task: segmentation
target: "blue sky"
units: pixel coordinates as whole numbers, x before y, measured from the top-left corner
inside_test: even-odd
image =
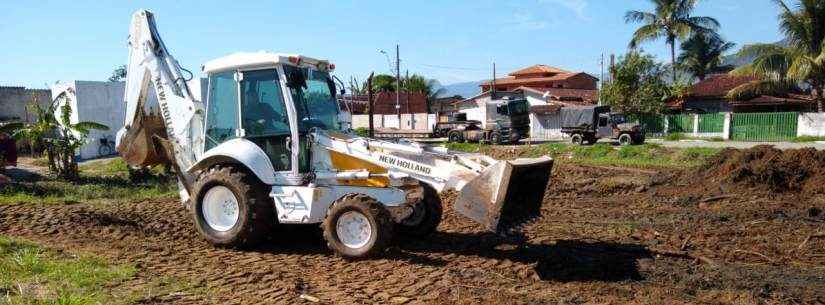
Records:
[[[82,80],[106,80],[115,66],[127,63],[126,40],[131,13],[142,7],[155,13],[160,33],[171,53],[189,70],[198,71],[205,61],[237,51],[269,50],[279,52],[293,52],[332,60],[337,66],[336,74],[345,79],[353,75],[363,82],[370,71],[389,72],[388,60],[379,50],[394,52],[395,43],[401,44],[402,72],[418,73],[446,84],[489,78],[491,62],[496,61],[500,75],[521,67],[539,63],[552,65],[571,70],[599,73],[599,54],[623,53],[636,25],[624,24],[623,15],[629,9],[649,10],[651,5],[641,0],[413,1],[230,1],[33,1],[6,3],[0,11],[0,85],[19,85],[42,88],[57,81]],[[777,8],[768,0],[703,0],[699,4],[695,14],[715,17],[722,23],[722,35],[740,45],[757,42],[773,42],[781,39],[776,20]],[[663,41],[644,45],[645,50],[654,54],[661,60],[670,60]]]

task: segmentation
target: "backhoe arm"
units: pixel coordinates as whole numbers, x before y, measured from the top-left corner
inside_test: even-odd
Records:
[[[129,34],[129,58],[124,97],[126,105],[125,127],[117,133],[117,150],[129,165],[137,167],[144,167],[161,164],[174,166],[185,189],[191,193],[191,177],[180,169],[186,169],[193,165],[202,152],[203,104],[194,99],[182,75],[180,65],[169,53],[157,32],[153,15],[150,11],[141,10],[133,14]],[[150,108],[146,101],[152,86],[160,109]]]

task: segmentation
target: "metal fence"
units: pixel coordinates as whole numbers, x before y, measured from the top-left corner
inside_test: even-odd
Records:
[[[720,133],[724,131],[724,127],[725,115],[722,113],[714,113],[710,114],[702,114],[698,115],[698,133]]]
[[[728,134],[729,139],[743,141],[785,141],[797,137],[799,113],[794,112],[777,112],[773,113],[731,113]],[[710,114],[686,114],[664,115],[637,114],[627,116],[632,121],[636,121],[645,126],[648,136],[655,137],[670,133],[681,133],[703,137],[725,137],[726,113],[712,113]]]
[[[731,139],[743,141],[780,141],[794,139],[797,135],[798,113],[794,112],[779,112],[775,113],[733,113],[731,119]]]

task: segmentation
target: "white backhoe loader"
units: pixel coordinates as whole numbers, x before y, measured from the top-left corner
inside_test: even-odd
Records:
[[[157,32],[153,13],[138,10],[132,17],[129,36],[129,60],[125,97],[127,108],[125,127],[117,134],[117,149],[130,166],[143,167],[166,164],[177,172],[181,198],[190,211],[199,232],[213,245],[233,247],[249,246],[278,234],[277,226],[289,224],[321,224],[327,244],[336,253],[347,258],[360,258],[380,253],[389,243],[394,233],[410,237],[422,236],[433,232],[441,221],[442,209],[439,192],[452,189],[460,192],[454,208],[458,212],[480,223],[492,231],[499,231],[525,217],[537,217],[544,192],[549,182],[553,161],[548,157],[500,162],[482,155],[452,153],[443,148],[432,148],[412,143],[380,141],[356,136],[342,126],[334,83],[329,74],[335,67],[330,62],[304,56],[267,53],[237,53],[207,62],[201,69],[208,77],[208,95],[203,103],[193,98],[179,64],[169,53]],[[158,110],[146,104],[151,85],[157,97]]]

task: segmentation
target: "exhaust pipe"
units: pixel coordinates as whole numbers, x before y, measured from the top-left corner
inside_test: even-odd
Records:
[[[500,161],[488,167],[478,176],[468,182],[460,191],[459,196],[454,205],[454,209],[459,213],[481,224],[488,230],[498,233],[503,232],[533,218],[540,216],[540,210],[544,195],[550,181],[553,159],[547,156],[538,158],[526,158],[507,161]]]

